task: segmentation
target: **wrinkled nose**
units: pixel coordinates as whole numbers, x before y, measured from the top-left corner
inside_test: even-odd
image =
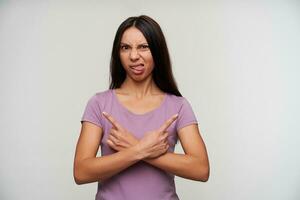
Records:
[[[136,49],[132,49],[130,53],[130,58],[131,60],[135,60],[139,59],[139,54],[137,50]]]

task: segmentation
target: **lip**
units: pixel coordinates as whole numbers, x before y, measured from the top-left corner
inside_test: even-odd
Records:
[[[135,75],[140,75],[144,73],[145,69],[145,68],[143,64],[138,64],[134,65],[130,65],[130,67],[132,71]]]
[[[138,66],[144,67],[144,64],[140,63],[141,64],[128,65],[131,67],[129,68],[133,68],[140,67]]]

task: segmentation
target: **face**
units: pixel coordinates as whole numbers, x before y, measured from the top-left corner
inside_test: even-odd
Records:
[[[129,27],[123,34],[121,39],[120,48],[120,58],[122,65],[125,70],[127,74],[127,78],[130,78],[136,81],[140,81],[144,80],[152,75],[152,71],[154,67],[154,63],[150,49],[147,41],[141,31],[134,27]]]

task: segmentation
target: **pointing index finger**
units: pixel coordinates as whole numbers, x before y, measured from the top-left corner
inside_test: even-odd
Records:
[[[165,130],[178,118],[178,114],[176,114],[174,115],[165,122],[159,129],[161,132],[167,131]]]
[[[102,113],[105,117],[116,129],[121,130],[122,128],[118,123],[112,116],[105,112],[102,112]]]

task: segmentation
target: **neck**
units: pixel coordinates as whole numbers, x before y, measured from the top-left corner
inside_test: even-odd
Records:
[[[151,96],[153,95],[162,93],[162,91],[157,87],[152,78],[152,76],[149,76],[148,78],[142,81],[136,81],[128,77],[127,76],[125,80],[123,83],[120,88],[121,91],[129,95],[130,95],[134,96],[138,98],[142,98],[146,96]]]

